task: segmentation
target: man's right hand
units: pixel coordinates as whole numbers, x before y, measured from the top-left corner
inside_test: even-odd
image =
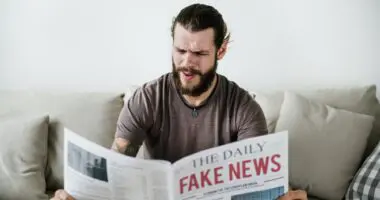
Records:
[[[129,141],[122,138],[115,138],[112,144],[112,145],[111,149],[117,152],[122,154],[126,154],[127,152],[126,153],[128,146],[129,144],[130,146],[130,142]]]
[[[65,191],[61,189],[59,190],[57,190],[54,195],[50,200],[75,200],[74,198]]]

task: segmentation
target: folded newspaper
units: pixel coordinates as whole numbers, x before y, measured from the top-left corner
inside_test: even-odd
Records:
[[[64,189],[77,200],[97,199],[130,200],[228,200],[276,199],[288,191],[288,132],[286,131],[243,140],[202,151],[183,158],[175,163],[159,160],[147,160],[126,156],[96,144],[65,128],[64,159]]]

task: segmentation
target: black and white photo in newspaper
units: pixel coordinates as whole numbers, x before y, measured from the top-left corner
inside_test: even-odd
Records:
[[[108,199],[117,200],[134,200],[138,199],[145,200],[174,200],[173,197],[174,192],[172,167],[169,162],[137,159],[117,153],[91,142],[68,129],[65,129],[64,150],[64,189],[77,200],[104,200]]]

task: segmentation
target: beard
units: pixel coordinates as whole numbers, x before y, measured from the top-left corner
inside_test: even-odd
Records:
[[[198,97],[209,89],[212,85],[212,83],[216,75],[217,65],[217,61],[215,57],[215,59],[214,66],[208,71],[202,74],[199,70],[193,69],[189,67],[176,67],[173,61],[172,62],[172,71],[175,84],[177,88],[181,93],[181,94],[186,95],[193,97]],[[187,87],[182,84],[180,76],[180,72],[187,72],[191,73],[195,76],[199,76],[199,83],[193,86],[191,86]]]

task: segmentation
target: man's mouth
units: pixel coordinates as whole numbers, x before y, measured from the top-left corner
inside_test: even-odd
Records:
[[[182,72],[184,76],[185,79],[188,80],[192,80],[195,76],[196,75],[190,72]]]

